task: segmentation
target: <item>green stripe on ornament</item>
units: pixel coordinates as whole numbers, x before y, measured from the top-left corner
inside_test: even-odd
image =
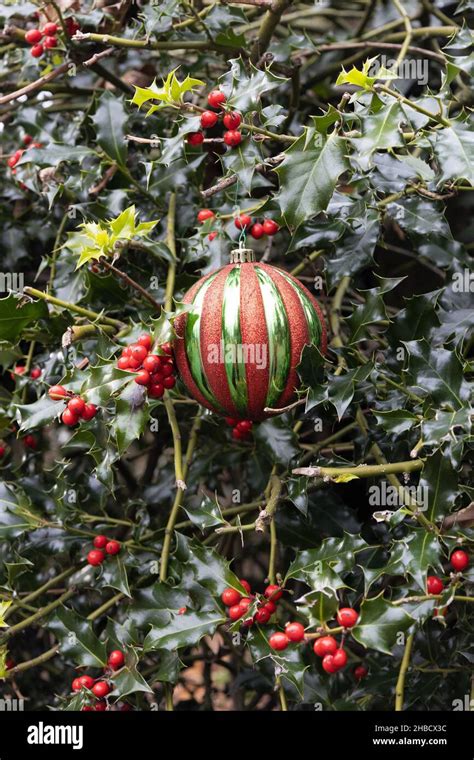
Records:
[[[222,309],[222,331],[221,335],[223,346],[225,368],[231,400],[241,416],[247,416],[248,399],[247,392],[246,368],[242,348],[242,338],[240,320],[240,285],[241,267],[234,267],[229,273],[225,282]]]
[[[194,297],[192,303],[194,309],[188,313],[186,321],[185,338],[185,342],[186,352],[192,377],[204,398],[217,410],[223,411],[222,407],[218,404],[210,389],[204,370],[201,352],[201,341],[200,337],[201,315],[203,305],[208,289],[215,278],[218,272],[215,272],[203,283]]]
[[[292,285],[298,296],[304,312],[308,328],[308,334],[312,342],[319,348],[320,348],[322,333],[322,328],[320,320],[312,302],[303,288],[293,280],[285,275],[285,273],[279,270],[290,285]]]
[[[268,336],[269,352],[269,386],[266,399],[266,406],[273,407],[285,389],[290,368],[290,335],[288,319],[283,300],[277,287],[269,275],[256,265],[255,270],[258,278],[261,290]]]

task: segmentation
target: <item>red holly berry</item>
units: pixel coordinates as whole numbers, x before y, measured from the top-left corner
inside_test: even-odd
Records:
[[[145,333],[141,335],[138,339],[137,343],[140,345],[144,346],[147,350],[148,351],[151,349],[153,342],[151,335]]]
[[[235,621],[241,618],[245,613],[245,609],[240,606],[242,605],[238,604],[229,608],[228,613],[230,619],[234,621]]]
[[[282,650],[286,649],[289,643],[289,640],[286,634],[282,632],[275,632],[270,636],[269,641],[269,646],[278,651],[282,651]]]
[[[175,377],[171,376],[163,378],[163,387],[168,390],[173,388],[175,386],[176,382],[176,381]]]
[[[60,400],[65,398],[69,395],[65,387],[61,385],[56,385],[52,386],[48,389],[48,396],[53,400]]]
[[[37,58],[41,57],[44,51],[43,45],[39,43],[33,46],[30,51],[31,56]]]
[[[93,543],[94,547],[98,549],[104,549],[108,542],[108,538],[103,535],[99,535],[94,538]]]
[[[161,398],[164,394],[164,386],[161,384],[154,384],[149,386],[148,391],[148,395],[152,398]]]
[[[334,654],[337,650],[338,646],[336,641],[333,636],[327,635],[329,636],[324,636],[315,640],[313,647],[313,650],[317,656],[322,657],[329,654]]]
[[[368,670],[365,666],[361,665],[358,665],[354,670],[354,675],[357,680],[361,680],[367,676],[368,674]]]
[[[81,711],[94,711],[94,709],[93,707],[89,705],[86,705],[81,708]]]
[[[111,689],[110,685],[104,681],[99,681],[92,686],[92,691],[95,696],[101,699],[105,697],[110,693]]]
[[[106,545],[105,550],[107,554],[111,555],[115,555],[119,553],[121,548],[121,544],[118,541],[114,540],[110,540]]]
[[[26,371],[26,367],[23,365],[16,365],[13,370],[14,374],[19,375],[23,375],[25,372]]]
[[[344,649],[340,648],[336,650],[333,656],[333,663],[338,670],[346,665],[347,661],[347,655]]]
[[[49,49],[57,47],[57,38],[54,36],[46,36],[43,41],[43,44],[46,49]]]
[[[245,434],[236,427],[235,427],[232,432],[232,436],[237,440],[241,440],[246,437]]]
[[[288,623],[285,627],[285,632],[290,641],[299,642],[303,640],[305,635],[305,631],[304,627],[301,623],[297,622]]]
[[[160,368],[162,364],[161,356],[156,355],[148,355],[143,362],[143,369],[152,374],[156,373]]]
[[[30,377],[33,379],[37,379],[41,376],[42,372],[40,368],[33,368],[30,373]]]
[[[27,146],[31,143],[33,139],[31,135],[27,134],[25,134],[24,136],[23,134],[22,140],[23,144]]]
[[[86,405],[84,400],[77,395],[68,401],[67,405],[67,409],[73,414],[77,416],[81,416],[84,411]]]
[[[44,26],[42,30],[43,35],[48,36],[55,35],[58,30],[58,27],[56,23],[52,22],[47,22]]]
[[[91,404],[93,403],[89,403],[87,404],[86,404],[81,416],[84,421],[88,421],[96,416],[98,410],[96,406],[97,405]]]
[[[242,420],[237,423],[237,428],[241,431],[247,433],[251,431],[253,426],[253,422],[249,420]]]
[[[108,664],[112,669],[116,670],[122,667],[125,662],[125,658],[124,653],[120,650],[113,650],[110,654],[108,658]]]
[[[215,218],[215,214],[212,210],[208,209],[202,209],[197,213],[197,218],[200,223],[204,223],[207,219]]]
[[[208,240],[211,242],[218,236],[218,232],[216,231],[212,231],[208,236]]]
[[[171,357],[173,353],[173,349],[171,343],[167,342],[166,342],[161,345],[161,350],[166,354]]]
[[[234,418],[226,417],[224,418],[225,422],[229,425],[233,427],[237,425],[238,424],[238,420]],[[241,582],[242,584],[242,581]]]
[[[251,224],[252,220],[251,221],[251,217],[246,214],[241,214],[241,215],[236,218],[235,217],[234,223],[235,227],[240,230],[248,228]]]
[[[144,386],[148,386],[150,383],[151,378],[150,374],[147,370],[143,369],[141,369],[137,374],[135,378],[134,379],[137,384]]]
[[[90,690],[94,684],[94,680],[91,676],[87,675],[83,675],[78,679],[81,685],[81,688],[85,688]]]
[[[135,358],[131,355],[127,357],[128,361],[128,368],[132,370],[136,370],[137,369],[141,366],[142,362],[140,360]]]
[[[217,114],[212,111],[206,110],[201,114],[200,121],[201,125],[204,129],[211,128],[217,123],[218,119]]]
[[[76,691],[76,692],[81,690],[82,686],[79,678],[77,678],[73,680],[72,685],[72,691]]]
[[[229,112],[224,115],[223,119],[223,123],[225,127],[229,130],[236,130],[240,125],[242,121],[242,117],[240,113],[236,111],[232,111],[234,112]]]
[[[257,222],[258,223],[254,223],[250,229],[250,233],[254,239],[260,239],[263,235],[264,237],[265,232],[262,224]]]
[[[197,146],[202,144],[204,140],[204,136],[202,132],[192,132],[188,134],[187,139],[188,144],[192,146]]]
[[[337,620],[339,624],[345,628],[350,628],[354,626],[357,622],[359,616],[357,612],[352,608],[341,608],[337,614]]]
[[[231,147],[235,147],[240,144],[242,139],[242,135],[240,131],[236,130],[230,130],[225,132],[223,137],[224,141],[227,145]]]
[[[247,580],[243,579],[240,579],[240,583],[242,586],[247,592],[249,594],[251,593],[251,589],[250,585]]]
[[[144,345],[139,344],[135,344],[131,346],[131,358],[137,361],[141,364],[144,360],[148,354],[147,350]]]
[[[240,601],[239,603],[242,609],[246,611],[251,605],[252,603],[252,599],[248,597],[243,597]]]
[[[226,97],[224,93],[217,89],[215,89],[208,94],[208,104],[213,108],[218,108],[222,106],[222,104],[226,102]]]
[[[273,614],[276,610],[276,605],[273,601],[269,601],[265,603],[264,607],[268,610],[270,614]]]
[[[162,367],[161,371],[163,376],[167,377],[171,376],[174,372],[174,366],[171,364],[167,363]]]
[[[264,606],[260,608],[256,611],[255,618],[254,617],[255,621],[256,622],[260,624],[264,624],[268,622],[271,618],[271,614],[265,606]]]
[[[427,593],[430,594],[440,594],[444,588],[444,585],[440,578],[436,576],[428,576],[426,585]]]
[[[87,558],[87,563],[93,566],[98,566],[102,564],[105,558],[105,555],[103,551],[96,549],[89,551]]]
[[[337,671],[337,667],[334,663],[334,656],[330,654],[328,654],[323,657],[322,664],[323,669],[328,673],[332,674],[336,672]]]
[[[277,233],[279,229],[279,225],[273,220],[269,219],[270,220],[264,220],[263,223],[263,228],[264,234],[271,236]]]
[[[178,611],[178,615],[182,615],[186,613],[187,612],[187,608],[185,607],[180,607]]]
[[[127,356],[123,356],[121,357],[120,357],[117,363],[117,367],[123,370],[125,370],[129,368],[129,360]]]
[[[5,662],[5,668],[6,670],[10,670],[14,668],[15,667],[15,663],[13,659],[11,658],[7,658]]]
[[[105,701],[101,700],[97,702],[94,707],[94,711],[106,711],[107,709],[107,704]]]
[[[26,32],[25,36],[25,40],[28,44],[33,45],[39,42],[42,38],[42,32],[38,29],[31,29]]]
[[[282,594],[283,593],[281,589],[278,585],[270,584],[265,588],[264,595],[267,599],[271,599],[272,601],[276,601],[281,598]]]
[[[36,439],[32,434],[25,436],[23,440],[25,446],[34,450],[37,448],[37,441]]]
[[[451,556],[450,560],[451,564],[456,571],[461,572],[469,565],[469,556],[465,551],[461,550],[455,550]]]
[[[6,449],[6,447],[2,445],[0,445],[0,458],[1,458],[5,455]]]
[[[236,605],[240,602],[241,598],[241,594],[236,590],[232,588],[228,588],[223,591],[221,598],[224,605],[230,607]]]

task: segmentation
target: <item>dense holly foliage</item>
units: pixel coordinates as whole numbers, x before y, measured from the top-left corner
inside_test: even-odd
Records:
[[[0,360],[2,372],[0,427],[0,672],[2,698],[25,697],[29,709],[288,709],[293,710],[462,709],[470,696],[473,657],[474,510],[471,469],[472,280],[468,271],[473,238],[474,137],[472,128],[473,0],[330,0],[323,2],[280,0],[91,3],[79,0],[38,3],[5,1],[1,8],[0,114],[2,133]],[[173,363],[174,320],[189,311],[182,296],[199,278],[224,264],[239,242],[300,279],[321,304],[329,329],[329,347],[324,357],[315,345],[305,346],[298,369],[302,384],[295,403],[267,421],[225,420],[190,398]]]

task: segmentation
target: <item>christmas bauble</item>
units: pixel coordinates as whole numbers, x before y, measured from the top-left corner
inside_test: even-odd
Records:
[[[240,419],[261,420],[275,414],[264,409],[281,409],[291,402],[300,383],[297,370],[303,348],[307,344],[315,344],[324,354],[327,337],[324,319],[319,305],[307,289],[296,279],[282,269],[253,261],[251,250],[233,251],[230,264],[203,277],[185,295],[183,301],[193,307],[175,320],[176,336],[174,346],[178,370],[189,394],[201,404],[219,414]]]

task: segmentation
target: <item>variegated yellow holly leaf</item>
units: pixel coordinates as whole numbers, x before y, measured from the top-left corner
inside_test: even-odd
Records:
[[[0,602],[0,628],[3,628],[8,626],[4,619],[4,615],[5,613],[11,605],[13,603],[10,601],[6,601],[4,602]]]
[[[336,483],[345,483],[355,479],[359,479],[357,475],[351,474],[342,474],[332,478],[332,481]]]
[[[161,87],[157,85],[156,80],[147,88],[135,87],[135,93],[131,102],[141,108],[142,105],[150,101],[158,101],[158,105],[151,105],[146,115],[148,116],[159,109],[168,106],[172,106],[183,102],[183,96],[188,92],[192,92],[195,87],[205,85],[203,81],[187,76],[181,83],[176,76],[176,68],[168,74]]]
[[[92,260],[98,259],[103,256],[109,257],[117,253],[117,243],[129,241],[136,237],[146,237],[159,220],[136,223],[136,210],[134,204],[126,209],[114,219],[104,222],[86,222],[81,224],[78,231],[70,234],[64,246],[78,255],[77,269]]]
[[[369,75],[369,71],[376,61],[378,57],[374,57],[366,60],[363,65],[361,70],[354,67],[348,71],[343,68],[336,81],[336,86],[344,84],[350,84],[358,86],[365,90],[371,90],[376,81],[381,80],[397,79],[397,75],[396,71],[392,69],[388,69],[384,66],[374,67],[373,75]]]

